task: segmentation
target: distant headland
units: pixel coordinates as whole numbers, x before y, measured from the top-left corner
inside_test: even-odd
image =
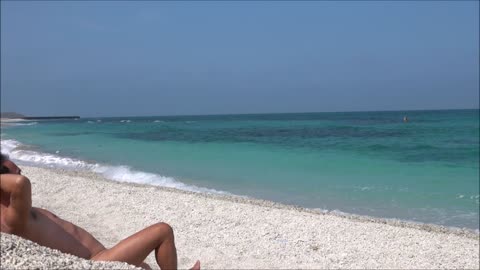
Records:
[[[38,120],[57,119],[78,119],[81,117],[79,116],[26,116],[22,114],[14,112],[4,112],[0,113],[0,118],[3,119],[14,119],[33,120]]]

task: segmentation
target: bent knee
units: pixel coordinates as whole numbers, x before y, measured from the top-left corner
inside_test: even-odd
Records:
[[[26,177],[22,175],[15,175],[15,179],[14,186],[12,193],[19,194],[27,194],[31,192],[31,184],[30,180]]]
[[[173,238],[173,229],[169,224],[162,222],[161,222],[154,225],[153,226],[156,231],[159,235],[172,236]]]

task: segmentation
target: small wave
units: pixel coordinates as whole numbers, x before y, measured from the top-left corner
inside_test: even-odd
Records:
[[[40,153],[35,151],[22,149],[22,144],[14,140],[2,140],[1,143],[2,148],[2,152],[8,155],[13,160],[21,163],[27,165],[39,165],[53,168],[58,167],[68,169],[91,169],[96,166],[93,164],[89,164],[83,161],[74,159],[73,158],[63,157],[57,155],[45,153]]]
[[[165,121],[159,120],[156,120],[152,122],[156,123],[162,123]]]
[[[129,123],[132,121],[130,120],[122,120],[120,122],[125,123]]]
[[[478,195],[472,194],[474,195],[457,194],[456,197],[456,199],[462,199],[469,200],[478,201],[478,200],[480,196]]]
[[[376,188],[373,186],[356,186],[352,187],[354,190],[359,191],[368,191],[373,190]],[[349,189],[351,188],[347,187],[345,188]]]
[[[199,187],[192,185],[187,185],[174,179],[175,178],[150,173],[132,170],[129,166],[100,166],[102,165],[94,167],[93,171],[102,175],[109,179],[121,182],[126,182],[159,186],[172,188],[194,192],[208,193],[221,194],[229,194],[229,193],[212,189],[205,188]]]
[[[38,122],[21,123],[15,123],[11,122],[13,123],[8,123],[8,125],[13,126],[29,126],[38,124]]]
[[[95,163],[90,163],[82,160],[61,156],[54,154],[45,153],[21,149],[22,144],[15,140],[1,140],[2,153],[9,155],[11,159],[24,165],[39,166],[53,168],[60,168],[65,169],[91,171],[97,173],[111,180],[122,182],[126,182],[159,186],[173,188],[192,192],[231,195],[230,193],[222,191],[200,187],[193,185],[188,185],[176,180],[174,178],[151,173],[133,170],[127,166],[113,166]],[[60,149],[55,152],[60,154]]]
[[[9,154],[13,151],[12,150],[20,146],[21,144],[17,141],[8,139],[6,140],[1,140],[1,145],[2,153],[4,154],[11,155]]]
[[[322,208],[312,208],[313,211],[323,214],[327,214],[330,213],[330,210],[329,210]]]
[[[10,119],[3,119],[0,121],[6,123],[13,122],[23,122],[32,121],[30,120],[23,119],[17,118],[14,118]]]
[[[94,123],[102,123],[102,120],[100,119],[96,119],[98,120],[89,120],[85,123],[93,124]]]

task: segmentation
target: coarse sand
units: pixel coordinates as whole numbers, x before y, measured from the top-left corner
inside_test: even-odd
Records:
[[[114,182],[93,173],[58,170],[32,167],[22,167],[22,172],[31,180],[33,206],[48,209],[60,217],[74,223],[90,232],[107,247],[111,247],[121,240],[142,229],[157,222],[166,222],[174,228],[179,267],[184,269],[192,266],[196,260],[200,260],[203,269],[274,269],[364,268],[425,269],[479,269],[479,233],[467,230],[445,228],[440,226],[333,213],[322,213],[317,211],[265,201],[232,196],[201,194],[153,186]],[[11,235],[1,234],[1,269],[36,268],[42,269],[59,268],[95,268],[127,269],[132,266],[122,263],[92,262],[61,253]],[[153,253],[145,261],[151,266],[157,268]]]

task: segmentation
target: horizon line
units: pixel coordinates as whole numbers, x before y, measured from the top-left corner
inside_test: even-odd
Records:
[[[355,113],[378,112],[404,112],[427,111],[441,111],[464,110],[480,110],[480,106],[476,108],[461,108],[439,109],[411,109],[401,110],[397,109],[393,110],[364,110],[342,111],[311,111],[289,112],[260,112],[238,113],[224,113],[202,114],[181,114],[151,115],[134,115],[126,116],[128,115],[116,116],[85,116],[78,114],[74,117],[87,118],[104,118],[127,117],[168,117],[191,116],[217,116],[240,115],[256,115],[279,114],[302,114],[325,113]],[[65,117],[65,115],[36,116],[32,115],[25,115],[22,117]],[[10,112],[0,112],[0,114],[8,113],[18,113],[16,112],[8,111]],[[17,114],[22,114],[21,112]],[[6,117],[1,117],[6,119]]]
[[[397,110],[365,110],[343,111],[313,111],[291,112],[265,112],[257,113],[259,112],[245,113],[224,113],[202,114],[188,114],[166,115],[134,115],[126,116],[127,115],[120,116],[80,116],[86,118],[92,118],[99,117],[104,118],[113,117],[111,118],[118,117],[167,117],[190,116],[216,116],[239,115],[254,115],[277,114],[299,114],[322,113],[349,113],[362,112],[360,113],[367,112],[399,112],[406,111],[404,112],[421,111],[440,111],[463,110],[480,110],[480,107],[475,108],[462,108],[440,109],[419,109]]]

